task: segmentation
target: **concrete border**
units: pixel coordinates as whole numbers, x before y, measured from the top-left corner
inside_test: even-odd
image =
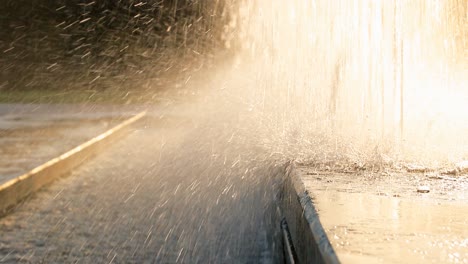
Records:
[[[309,195],[297,171],[294,161],[286,165],[285,172],[285,177],[281,196],[282,196],[280,207],[289,228],[291,238],[299,263],[321,263],[334,264],[340,262],[334,250],[320,221],[319,216],[314,206],[313,201]]]
[[[146,115],[146,110],[130,118],[111,129],[59,156],[35,168],[29,172],[0,185],[0,216],[7,214],[10,209],[30,195],[82,163],[93,155],[95,155],[107,145],[125,134],[130,126],[140,120]]]

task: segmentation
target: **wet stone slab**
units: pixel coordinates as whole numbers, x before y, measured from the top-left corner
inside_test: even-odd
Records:
[[[418,173],[387,172],[383,173],[338,173],[327,171],[317,171],[310,167],[300,167],[298,171],[316,207],[325,230],[342,263],[468,263],[468,175],[447,176]]]
[[[96,111],[92,112],[92,107],[87,112],[81,111],[78,107],[66,106],[56,106],[10,105],[0,104],[0,184],[7,182],[7,181],[25,173],[55,157],[60,155],[96,136],[104,132],[117,124],[122,120],[121,113],[113,112],[112,109]]]
[[[27,172],[51,159],[56,157],[81,144],[107,130],[118,122],[107,119],[94,119],[92,120],[65,120],[57,121],[52,124],[47,123],[42,126],[27,127],[12,129],[0,129],[0,184]]]

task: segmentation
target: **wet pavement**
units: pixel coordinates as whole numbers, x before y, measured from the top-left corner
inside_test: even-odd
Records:
[[[115,106],[95,105],[54,105],[32,104],[0,104],[0,184],[25,173],[40,165],[102,133],[119,123],[123,119],[133,114],[138,110],[127,106],[119,109]]]
[[[271,220],[270,216],[274,203],[275,184],[271,169],[275,167],[260,151],[240,143],[241,137],[230,138],[232,131],[223,129],[215,133],[206,132],[218,129],[213,123],[194,122],[190,119],[173,117],[160,119],[145,128],[138,129],[94,159],[75,170],[67,177],[59,180],[18,207],[12,214],[0,219],[0,262],[7,263],[180,263],[276,263],[280,260],[278,256],[277,223]]]
[[[318,211],[322,224],[342,263],[468,263],[468,175],[450,176],[435,175],[420,173],[406,173],[398,172],[349,174],[317,171],[309,167],[303,167],[299,171],[307,189]]]
[[[98,119],[66,120],[55,121],[51,123],[44,122],[42,126],[38,125],[28,126],[24,125],[20,128],[6,129],[0,129],[0,184],[25,173],[55,157],[71,149],[104,132],[117,124],[116,120],[101,118]]]
[[[52,125],[57,122],[66,121],[77,121],[99,119],[119,119],[123,118],[122,116],[134,115],[140,112],[145,106],[128,105],[96,104],[36,104],[2,103],[0,106],[0,130],[9,130],[21,128],[31,128]]]

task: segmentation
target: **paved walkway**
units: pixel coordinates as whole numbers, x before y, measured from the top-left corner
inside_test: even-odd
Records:
[[[51,159],[102,133],[130,115],[134,114],[138,109],[123,106],[121,110],[115,106],[93,105],[58,105],[26,104],[0,104],[0,184],[25,173]]]
[[[249,144],[239,144],[242,137],[229,137],[233,131],[223,129],[215,123],[193,122],[189,119],[173,117],[156,121],[152,126],[134,131],[129,137],[115,145],[96,158],[72,172],[70,176],[59,180],[16,209],[14,213],[0,220],[0,262],[11,263],[23,262],[28,263],[192,263],[276,263],[278,251],[272,237],[277,223],[273,223],[268,216],[273,204],[274,183],[269,170],[271,165],[260,151],[248,148]],[[220,127],[220,131],[214,133],[208,132]]]

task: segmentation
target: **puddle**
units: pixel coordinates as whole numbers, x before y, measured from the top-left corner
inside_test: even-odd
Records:
[[[465,195],[468,184],[468,180],[463,177],[432,182],[426,179],[425,175],[403,175],[390,177],[376,178],[372,181],[362,180],[357,175],[327,175],[325,180],[303,175],[306,187],[310,192],[322,223],[340,259],[344,263],[468,263],[468,200]],[[431,185],[431,193],[423,194],[417,192],[417,185],[423,180]],[[355,177],[354,183],[349,181],[350,177]]]

